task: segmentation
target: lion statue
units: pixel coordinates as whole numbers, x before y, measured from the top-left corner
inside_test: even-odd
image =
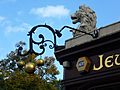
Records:
[[[80,22],[80,25],[78,25],[77,29],[81,31],[87,32],[88,33],[94,31],[96,28],[96,17],[97,19],[95,12],[88,7],[84,5],[82,5],[78,8],[80,9],[78,10],[73,14],[71,15],[72,23],[75,24],[79,22]],[[84,34],[78,31],[74,31],[73,34],[74,37],[79,35],[83,35]]]

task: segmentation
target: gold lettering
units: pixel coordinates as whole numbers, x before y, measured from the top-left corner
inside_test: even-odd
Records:
[[[116,56],[115,60],[115,64],[118,65],[120,65],[120,63],[118,63],[118,60],[119,54],[114,55]]]
[[[111,59],[113,59],[113,54],[112,56],[108,56],[105,60],[105,66],[108,68],[113,66],[113,63],[110,62],[112,62]],[[110,64],[107,63],[112,63]]]
[[[93,70],[100,70],[103,66],[102,59],[103,61],[102,57],[103,59],[103,55],[99,55],[100,61],[100,66],[98,68],[94,66],[96,65],[94,63]]]

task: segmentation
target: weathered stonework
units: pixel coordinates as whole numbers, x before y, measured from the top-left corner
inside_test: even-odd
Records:
[[[82,35],[84,34],[79,31],[83,31],[88,33],[92,31],[96,30],[96,22],[97,24],[96,17],[97,19],[95,12],[89,7],[85,5],[81,5],[77,11],[73,14],[72,13],[71,17],[73,24],[80,23],[77,28],[79,30],[75,31],[77,30],[73,31],[73,37],[80,36],[78,35]]]
[[[69,48],[77,46],[85,43],[88,42],[101,38],[105,36],[110,35],[115,33],[120,32],[120,21],[106,26],[105,26],[98,29],[99,31],[99,37],[94,39],[89,35],[84,35],[86,34],[76,37],[72,38],[66,41],[65,46],[66,49]]]

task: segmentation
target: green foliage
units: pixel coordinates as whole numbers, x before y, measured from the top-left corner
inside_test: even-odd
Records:
[[[55,87],[50,83],[46,82],[46,81],[41,79],[38,75],[32,74],[34,75],[30,75],[26,73],[21,73],[18,71],[19,72],[15,72],[15,74],[8,79],[5,80],[5,86],[6,88],[4,89],[9,90],[57,90],[56,87]]]
[[[23,68],[19,68],[17,65],[17,62],[21,60],[25,61],[25,63],[31,62],[35,63],[36,59],[37,61],[36,55],[32,54],[33,55],[28,55],[23,57],[19,57],[17,54],[17,49],[15,50],[10,52],[7,56],[7,58],[0,61],[0,90],[58,90],[58,89],[60,85],[60,81],[58,79],[57,81],[56,75],[60,74],[59,73],[59,71],[57,69],[56,65],[53,63],[55,62],[55,58],[53,57],[45,57],[44,60],[44,66],[36,67],[37,68],[35,72],[36,73],[31,74],[27,74],[24,69],[24,66]],[[25,43],[21,41],[17,44],[16,45],[17,47],[24,46],[25,44]],[[24,50],[24,54],[26,51],[28,50]]]

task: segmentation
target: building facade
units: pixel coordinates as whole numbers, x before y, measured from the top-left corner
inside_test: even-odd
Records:
[[[120,22],[118,22],[102,27],[98,29],[99,33],[99,37],[97,38],[93,38],[89,35],[87,35],[85,34],[80,36],[74,37],[68,40],[66,40],[65,45],[57,50],[56,50],[55,54],[57,59],[64,68],[64,77],[61,84],[63,89],[64,90],[119,90],[120,88]]]

